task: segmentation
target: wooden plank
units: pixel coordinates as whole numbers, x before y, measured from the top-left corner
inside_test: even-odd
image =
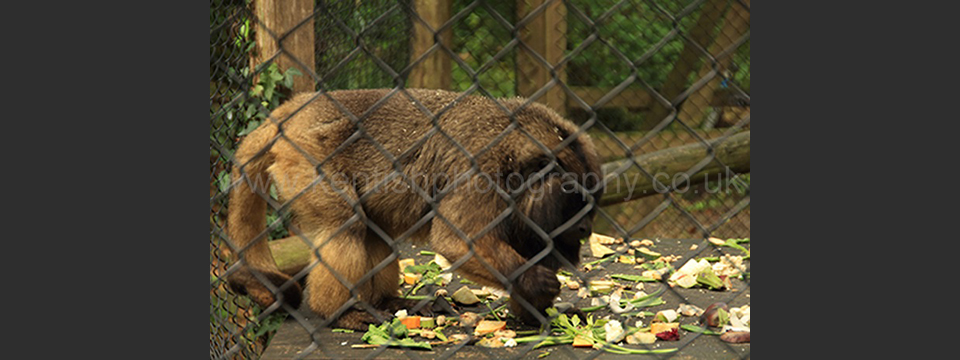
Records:
[[[259,65],[276,54],[281,48],[286,52],[275,59],[281,71],[294,67],[300,71],[303,75],[294,78],[293,93],[315,91],[315,83],[311,74],[315,72],[315,54],[314,47],[315,31],[313,18],[314,0],[255,0],[253,4],[255,14],[259,21],[255,30],[255,38],[257,50],[251,60],[251,68],[255,69]],[[296,65],[291,56],[301,62],[304,66]],[[301,25],[302,20],[310,18],[307,22]]]
[[[450,89],[452,84],[452,64],[449,56],[443,49],[437,48],[410,70],[407,84],[408,88]],[[439,29],[451,16],[451,2],[439,0],[413,0],[412,4],[414,12],[435,30]],[[416,61],[432,47],[437,43],[433,32],[417,20],[413,18],[413,36],[411,40],[411,62]],[[452,43],[451,31],[448,29],[440,33],[440,42],[449,49]]]
[[[520,96],[531,97],[539,90],[548,84],[553,78],[550,73],[550,67],[536,59],[536,55],[543,57],[550,66],[554,66],[560,62],[566,50],[566,32],[567,28],[566,17],[567,11],[565,5],[561,0],[550,3],[540,12],[535,15],[523,26],[519,27],[519,38],[527,47],[519,46],[517,54],[517,91]],[[566,108],[566,94],[559,85],[554,85],[543,95],[535,100],[546,105],[564,115]],[[548,0],[518,0],[516,7],[518,21],[525,18]],[[562,67],[554,71],[558,82],[566,82],[566,74]]]
[[[725,89],[721,88],[715,90],[708,96],[710,100],[709,105],[712,106],[737,106],[741,107],[750,105],[750,99],[744,96],[740,95],[740,92],[732,89]],[[686,123],[692,125],[691,123]]]
[[[543,36],[544,18],[542,14],[529,20],[525,25],[518,28],[519,38],[528,47],[519,46],[517,54],[517,91],[520,96],[529,97],[539,89],[545,81],[546,74],[542,66],[531,53],[542,54],[545,43],[545,37]],[[524,19],[538,6],[542,4],[544,0],[518,0],[516,6],[518,22]]]
[[[544,56],[549,63],[554,66],[560,63],[565,53],[567,44],[566,39],[567,24],[566,20],[567,12],[565,5],[562,1],[556,1],[548,5],[544,12],[545,21],[544,26],[544,31],[545,43]],[[548,90],[545,96],[544,103],[562,115],[565,115],[566,94],[558,83]],[[567,78],[565,69],[560,67],[555,70],[555,80],[561,83],[565,83]],[[547,71],[547,81],[551,80],[549,71]]]

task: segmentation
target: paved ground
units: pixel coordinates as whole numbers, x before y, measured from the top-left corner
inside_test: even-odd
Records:
[[[680,330],[681,338],[676,342],[658,341],[653,348],[681,348],[673,354],[650,355],[618,355],[590,349],[575,349],[570,345],[561,345],[531,349],[533,344],[523,344],[515,348],[492,349],[463,344],[459,345],[437,346],[431,351],[395,349],[352,349],[350,345],[359,344],[362,332],[350,333],[333,333],[327,328],[318,330],[315,336],[318,343],[314,345],[308,332],[293,319],[288,318],[261,358],[267,360],[283,359],[396,358],[410,359],[455,358],[513,358],[536,359],[545,353],[550,352],[544,359],[577,358],[625,358],[724,359],[750,358],[750,344],[730,344],[720,341],[717,336],[703,335]],[[704,308],[715,302],[724,301],[734,308],[750,303],[750,289],[748,284],[738,280],[733,280],[733,291],[711,291],[698,288],[684,289],[679,287],[667,288],[661,296],[666,303],[643,309],[653,312],[669,309],[676,309],[680,303],[688,303]],[[699,254],[690,250],[691,245],[698,244],[701,249],[705,246],[697,240],[655,240],[655,245],[651,249],[665,255],[671,254],[683,256],[672,265],[677,269],[691,257],[713,256],[720,255],[719,251],[710,246]],[[606,274],[622,273],[639,275],[640,271],[633,269],[633,265],[605,262],[602,269],[596,269],[586,274],[595,280]],[[590,299],[577,299],[575,291],[564,289],[561,295],[562,300],[573,302],[580,308],[590,306]],[[414,257],[418,264],[429,261],[432,257],[416,255],[421,250],[412,247],[403,251],[405,257]],[[660,286],[667,286],[661,283],[644,283],[644,291],[651,293]],[[305,308],[301,310],[315,327],[320,320]],[[516,330],[534,329],[510,320],[507,327]],[[682,324],[697,324],[696,317],[681,317],[678,321]],[[613,314],[612,319],[619,319],[626,324],[634,324],[638,318],[624,319]],[[607,311],[601,310],[593,313],[594,317],[610,315]],[[729,248],[722,248],[724,252],[737,255],[739,251]],[[481,312],[487,308],[466,308],[461,310]],[[585,256],[582,262],[588,262],[596,259]],[[644,326],[648,326],[650,318],[642,319]],[[642,348],[642,345],[624,345],[631,348]],[[582,254],[590,254],[585,245]],[[450,285],[451,292],[459,285]]]

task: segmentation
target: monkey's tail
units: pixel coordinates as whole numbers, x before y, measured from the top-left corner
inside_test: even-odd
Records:
[[[240,255],[235,254],[235,260],[244,259],[244,266],[229,276],[228,282],[235,291],[247,295],[263,307],[270,306],[276,299],[275,295],[254,275],[253,271],[259,272],[275,286],[280,289],[286,282],[293,282],[282,291],[282,300],[296,309],[300,306],[302,298],[300,285],[289,276],[280,271],[273,257],[267,242],[266,225],[266,211],[267,203],[264,197],[268,195],[271,182],[266,169],[274,162],[273,154],[264,150],[269,147],[273,138],[277,133],[277,126],[267,120],[263,125],[248,135],[238,147],[235,154],[237,161],[233,168],[231,179],[239,180],[230,193],[227,226],[227,233]]]

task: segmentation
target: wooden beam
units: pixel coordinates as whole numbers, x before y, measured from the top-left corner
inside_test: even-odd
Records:
[[[291,275],[295,274],[301,270],[312,261],[310,247],[298,236],[291,236],[289,237],[268,242],[273,256],[280,270],[285,273]]]
[[[449,56],[443,49],[438,48],[411,69],[407,82],[407,88],[424,88],[450,90],[452,85],[452,64]],[[435,30],[439,29],[442,25],[448,21],[451,15],[451,1],[435,0],[413,0],[412,4],[414,12]],[[419,20],[413,19],[413,36],[411,40],[411,62],[415,61],[437,43],[433,32],[425,26]],[[439,33],[440,42],[447,48],[451,48],[451,29]]]
[[[645,131],[632,131],[616,132],[612,135],[632,149],[635,156],[654,152],[669,148],[698,143],[700,138],[708,141],[725,135],[730,129],[713,129],[709,130],[693,129],[693,133],[682,129],[675,130],[663,130],[645,140],[649,133]],[[601,161],[605,163],[626,158],[625,150],[617,145],[615,140],[609,134],[599,131],[591,131],[590,133]]]
[[[697,143],[662,150],[638,156],[634,158],[638,165],[654,176],[663,185],[671,186],[676,176],[686,172],[709,156],[704,145]],[[653,180],[634,165],[618,176],[613,176],[612,172],[630,162],[630,160],[620,160],[615,162],[607,163],[601,166],[605,176],[610,178],[600,201],[600,206],[608,206],[653,195],[660,194],[663,188],[654,184]],[[733,135],[714,145],[715,157],[716,161],[712,161],[699,171],[689,175],[689,186],[703,181],[712,175],[727,173],[728,169],[719,164],[723,163],[734,174],[746,173],[750,171],[750,132],[746,131]]]
[[[549,68],[557,65],[562,59],[566,50],[567,26],[566,18],[567,10],[563,1],[556,0],[548,4],[527,23],[519,29],[519,38],[529,49],[519,46],[517,54],[517,92],[520,96],[531,97],[555,78],[559,82],[566,83],[566,74],[563,67],[557,68],[552,76]],[[566,111],[566,94],[559,85],[554,85],[541,96],[535,100],[548,106],[563,115]],[[518,21],[523,19],[549,0],[518,0],[516,6]],[[537,60],[536,55],[544,58],[550,67]]]
[[[282,49],[286,52],[275,59],[282,73],[293,66],[300,71],[304,76],[294,77],[293,92],[315,92],[315,83],[311,75],[315,70],[315,53],[314,48],[315,30],[312,16],[314,9],[314,0],[254,0],[253,5],[255,14],[259,21],[255,29],[255,39],[257,49],[251,59],[251,68],[254,69]],[[296,65],[291,56],[301,62],[304,66]],[[309,19],[306,23],[299,25],[305,19]]]

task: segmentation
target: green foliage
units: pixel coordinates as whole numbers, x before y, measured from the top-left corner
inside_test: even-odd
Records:
[[[283,92],[292,88],[294,76],[302,76],[301,72],[294,68],[290,68],[281,73],[276,63],[270,63],[259,75],[259,81],[253,85],[247,96],[239,98],[233,107],[227,109],[225,118],[228,129],[240,129],[235,136],[244,136],[256,129],[272,110],[279,106],[282,98],[286,97]],[[231,68],[231,75],[249,78],[250,74],[249,68],[243,68],[238,74]],[[238,126],[230,126],[235,124]]]
[[[729,199],[738,199],[749,194],[750,182],[750,173],[738,174],[729,179],[724,178],[718,183],[712,182],[712,179],[707,179],[708,183],[696,192],[688,191],[681,195],[685,198],[703,198],[688,205],[684,205],[684,210],[692,212],[710,209],[724,208]],[[721,191],[709,192],[705,191],[706,188],[713,189],[718,189]],[[710,195],[704,198],[704,194]],[[704,190],[703,194],[699,190]]]
[[[559,335],[546,337],[539,335],[514,339],[517,343],[538,342],[533,349],[548,345],[568,344],[573,343],[575,338],[579,338],[592,344],[594,348],[600,348],[607,352],[618,354],[658,354],[674,352],[679,348],[643,349],[633,349],[606,342],[606,330],[604,326],[611,320],[605,319],[594,320],[593,315],[588,315],[586,321],[582,323],[577,315],[570,317],[565,314],[560,313],[553,307],[546,309],[547,315],[553,319],[550,324],[552,333]],[[638,331],[634,328],[627,333]]]
[[[609,16],[600,20],[601,16],[616,3],[612,1],[592,1],[579,0],[570,2],[582,11],[592,21],[597,22],[594,29],[572,11],[568,11],[568,50],[574,50],[592,35],[598,36],[599,40],[592,43],[571,60],[568,78],[571,85],[610,87],[618,85],[628,78],[632,72],[631,65],[652,49],[673,30],[673,22],[662,13],[647,2],[626,2]],[[678,36],[673,38],[651,56],[642,62],[635,64],[638,77],[656,89],[661,86],[672,68],[684,46],[682,38]],[[699,11],[695,11],[679,19],[677,24],[680,30],[689,31]]]
[[[211,78],[217,81],[211,81],[211,120],[210,141],[216,146],[211,146],[211,155],[223,163],[229,162],[239,138],[248,134],[257,128],[268,116],[271,111],[278,107],[292,87],[295,77],[303,75],[294,67],[281,72],[277,64],[272,62],[264,67],[256,74],[251,70],[247,61],[254,43],[251,28],[251,19],[241,7],[225,7],[211,10],[211,25],[233,19],[235,26],[229,26],[225,23],[218,25],[224,29],[237,29],[233,31],[224,31],[228,34],[218,41],[211,40],[211,55],[220,59],[211,59]],[[224,167],[215,175],[218,189],[222,194],[228,191],[231,180],[228,167]],[[288,216],[280,222],[281,226],[271,227],[271,235],[275,238],[287,236],[286,224],[290,221]],[[268,224],[273,224],[280,216],[272,211],[268,215]],[[221,59],[244,59],[244,62],[226,61]],[[276,199],[275,191],[271,191],[271,195]],[[249,84],[256,77],[258,82]]]
[[[210,138],[212,142],[218,144],[220,151],[211,146],[211,154],[221,156],[224,162],[228,161],[236,145],[236,139],[253,131],[269,116],[270,111],[279,106],[287,91],[291,88],[295,77],[302,75],[297,69],[291,68],[282,73],[276,63],[271,63],[260,72],[258,82],[245,94],[238,94],[230,104],[223,108],[218,109],[216,113],[223,116],[212,117]],[[278,239],[289,235],[286,228],[290,218],[288,214],[282,221],[271,227],[271,236]],[[228,168],[217,173],[217,184],[221,193],[228,191],[231,179]],[[229,69],[234,78],[251,79],[249,68],[244,68],[239,71]],[[271,209],[268,213],[267,218],[268,224],[275,224],[280,215]],[[274,199],[278,199],[276,189],[271,187],[271,195]]]
[[[408,266],[404,269],[400,269],[405,273],[414,274],[421,274],[421,277],[415,286],[405,293],[404,296],[412,294],[416,294],[419,289],[428,284],[434,284],[441,285],[443,279],[438,276],[442,273],[442,268],[435,261],[431,260],[429,263],[418,265]]]
[[[512,40],[513,35],[495,19],[494,15],[482,6],[478,6],[453,27],[452,49],[467,66],[477,73],[476,82],[495,97],[507,97],[516,96],[516,48],[494,62],[490,61]],[[465,91],[474,84],[474,80],[469,74],[467,70],[454,62],[452,69],[452,86],[454,91]],[[507,1],[487,2],[495,12],[512,24],[516,22],[515,2]],[[453,14],[462,11],[470,2],[456,2],[453,7]]]
[[[366,0],[355,1],[320,2],[316,8],[322,21],[315,21],[316,35],[316,70],[318,75],[324,78],[320,87],[327,90],[395,87],[396,83],[393,76],[379,64],[381,62],[398,74],[408,65],[410,56],[409,44],[412,23],[403,10],[404,6],[395,0]],[[364,50],[350,56],[359,43]],[[358,38],[343,29],[344,25],[359,37]]]
[[[652,89],[660,89],[677,62],[685,44],[684,35],[689,35],[696,20],[700,14],[699,8],[673,21],[666,13],[676,16],[692,1],[633,1],[621,2],[610,0],[595,1],[574,0],[569,3],[592,21],[592,25],[577,14],[577,10],[568,8],[567,54],[571,53],[593,36],[597,39],[573,56],[567,67],[568,85],[610,88],[620,85],[635,73],[638,79],[629,84],[630,88],[642,89],[641,82],[648,84]],[[621,109],[601,109],[597,114],[598,119],[613,131],[637,130],[645,120],[645,113],[628,112]],[[733,74],[732,83],[749,92],[749,41],[734,51],[733,61],[740,69]],[[576,121],[584,121],[588,118],[584,112],[573,111],[570,116]],[[668,37],[675,28],[680,32],[657,49],[660,42]],[[689,76],[687,86],[699,79],[695,70]]]
[[[287,314],[279,310],[268,315],[261,321],[257,322],[257,325],[251,329],[254,333],[252,337],[257,338],[269,334],[271,337],[281,327],[287,316]]]
[[[399,318],[395,318],[391,321],[387,321],[378,326],[369,325],[368,330],[361,338],[361,341],[371,344],[393,346],[408,348],[431,350],[430,344],[426,341],[418,342],[408,337],[409,331],[403,323],[401,323]]]
[[[262,320],[257,320],[261,313],[259,306],[248,298],[235,296],[227,292],[223,287],[220,279],[211,274],[211,287],[217,290],[211,292],[210,304],[212,308],[210,321],[212,334],[222,330],[229,334],[233,334],[243,330],[243,336],[238,337],[250,346],[260,338],[266,336],[265,343],[268,344],[275,332],[280,328],[287,317],[287,313],[278,311],[266,315]],[[247,324],[242,330],[237,322],[228,319],[237,319],[242,313],[242,309],[251,309],[251,316],[247,317]]]

